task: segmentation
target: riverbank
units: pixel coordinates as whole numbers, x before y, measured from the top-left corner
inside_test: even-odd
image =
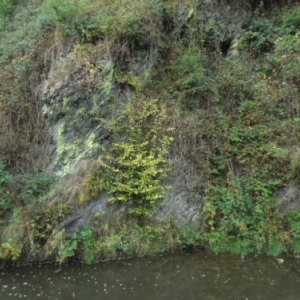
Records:
[[[300,251],[300,166],[299,162],[300,120],[299,58],[300,10],[298,1],[183,1],[133,0],[115,1],[5,0],[0,6],[0,138],[0,258],[3,263],[25,263],[48,261],[64,262],[76,257],[90,263],[101,259],[135,255],[140,256],[183,248],[204,247],[216,253],[234,253],[244,256],[255,254],[275,256],[285,253],[297,255]]]

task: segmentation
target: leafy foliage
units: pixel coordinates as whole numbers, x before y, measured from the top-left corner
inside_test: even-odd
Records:
[[[204,210],[205,219],[207,226],[207,232],[206,237],[211,248],[217,252],[230,250],[232,252],[244,255],[251,253],[260,253],[266,249],[270,240],[277,236],[278,222],[274,216],[275,212],[275,201],[272,197],[272,191],[270,183],[263,183],[261,178],[243,178],[233,177],[229,178],[226,186],[218,186],[208,185],[206,192],[206,202]]]
[[[37,174],[35,175],[24,174],[20,175],[13,175],[6,171],[3,161],[0,161],[0,232],[2,233],[1,240],[0,257],[4,260],[8,259],[17,260],[22,255],[27,243],[30,249],[31,255],[35,255],[37,250],[46,242],[47,238],[51,232],[52,227],[59,215],[51,216],[51,210],[44,210],[45,201],[43,197],[49,190],[50,185],[55,181],[53,176]],[[22,229],[27,227],[27,232]]]
[[[178,247],[193,247],[205,241],[215,252],[229,251],[243,255],[250,253],[265,253],[276,256],[283,251],[300,252],[300,220],[298,210],[280,211],[273,196],[275,191],[291,183],[299,185],[300,169],[298,145],[300,141],[299,54],[299,7],[283,8],[280,15],[275,11],[270,15],[265,10],[285,1],[249,1],[253,8],[257,8],[250,20],[245,23],[240,40],[226,18],[216,17],[207,1],[148,1],[26,0],[0,0],[1,35],[0,40],[0,154],[7,163],[11,173],[0,160],[0,198],[1,238],[0,259],[14,261],[25,257],[36,258],[45,251],[49,255],[56,254],[61,263],[73,257],[80,257],[91,263],[98,257],[118,257],[124,255],[141,255]],[[32,149],[43,142],[43,130],[48,129],[41,113],[42,102],[36,89],[42,81],[47,79],[53,62],[50,57],[58,62],[65,59],[86,61],[84,69],[89,75],[89,84],[99,90],[99,94],[90,94],[94,105],[92,123],[100,120],[98,110],[104,109],[110,117],[121,104],[118,97],[105,108],[100,99],[109,90],[120,87],[133,97],[121,113],[109,123],[110,142],[98,159],[90,157],[96,167],[88,171],[78,192],[80,205],[98,197],[105,190],[113,202],[128,205],[132,214],[124,221],[107,220],[102,216],[95,217],[94,227],[83,228],[71,235],[57,228],[59,222],[68,212],[76,197],[70,200],[62,194],[46,196],[53,181],[42,173],[35,174],[33,169],[43,169],[44,164],[36,161],[37,156]],[[167,190],[164,180],[168,174],[170,157],[188,165],[195,177],[190,185],[196,189],[192,192],[204,191],[203,232],[197,227],[177,228],[170,221],[157,225],[142,217],[150,216]],[[82,116],[70,124],[74,128],[87,119],[88,109],[72,106],[72,95],[63,99],[63,114],[72,113]],[[85,144],[91,144],[98,139],[93,132]],[[227,43],[231,50],[220,53],[222,43]],[[110,72],[108,82],[103,78],[105,72]],[[110,59],[109,66],[105,71],[106,56]],[[67,43],[64,57],[61,43]]]
[[[284,14],[282,17],[281,32],[282,30],[284,34],[292,34],[292,35],[296,33],[300,30],[300,12],[299,8],[295,8]]]
[[[5,23],[5,22],[9,16],[11,16],[14,11],[14,10],[19,3],[21,1],[17,0],[0,0],[0,31],[2,30]]]
[[[52,249],[58,246],[59,247],[58,252],[58,262],[61,264],[71,257],[75,257],[78,249],[82,249],[84,254],[84,259],[88,264],[92,263],[96,259],[94,258],[95,248],[94,250],[95,239],[93,235],[93,231],[88,226],[76,232],[72,235],[70,239],[66,239],[64,230],[56,233],[55,240],[52,241]]]
[[[290,230],[288,232],[287,230],[286,238],[291,245],[291,248],[293,252],[297,254],[300,253],[300,215],[298,210],[291,210],[286,213],[285,214],[285,222],[287,222]]]
[[[64,230],[55,232],[50,241],[48,251],[57,255],[57,262],[63,263],[74,258],[83,260],[87,263],[94,263],[96,259],[111,258],[121,258],[125,256],[140,256],[151,253],[164,252],[170,249],[183,249],[187,247],[191,248],[199,245],[201,238],[198,228],[186,226],[181,228],[176,226],[167,220],[158,224],[154,222],[146,222],[141,225],[137,219],[122,215],[113,215],[113,217],[102,221],[93,228],[89,227],[83,227],[69,237]]]
[[[198,49],[194,48],[186,51],[176,60],[173,66],[173,71],[176,76],[175,87],[174,95],[177,96],[182,109],[192,110],[196,108],[200,108],[207,104],[207,101],[213,101],[214,96],[216,92],[214,88],[215,84],[212,78],[211,73],[207,64],[208,57]]]
[[[276,31],[274,25],[270,20],[266,19],[252,19],[245,25],[246,29],[246,33],[244,35],[242,39],[242,44],[241,42],[242,47],[246,48],[255,55],[258,55],[264,53],[269,52],[273,49],[274,45],[274,36]]]
[[[148,46],[157,46],[164,47],[167,36],[163,33],[164,29],[163,24],[171,19],[170,10],[167,4],[157,0],[147,1],[130,1],[126,0],[118,1],[106,1],[108,0],[94,1],[78,0],[74,1],[48,0],[48,4],[54,15],[57,23],[65,29],[70,35],[77,36],[83,42],[91,42],[104,39],[108,37],[112,40],[122,41],[129,44],[132,49]]]
[[[12,178],[11,174],[7,171],[5,170],[5,166],[4,162],[0,159],[0,218],[2,219],[5,215],[7,212],[7,211],[11,209],[11,198],[6,188],[6,186],[12,182]]]
[[[100,169],[95,175],[99,183],[111,196],[112,201],[126,202],[132,205],[131,213],[137,216],[150,216],[159,199],[164,195],[166,187],[162,185],[162,180],[166,178],[168,162],[166,158],[169,146],[172,141],[172,128],[167,127],[167,117],[166,108],[158,105],[158,100],[148,99],[142,97],[133,100],[130,104],[126,106],[122,114],[109,124],[109,128],[113,135],[113,143],[105,152]]]
[[[32,164],[37,162],[37,157],[29,147],[34,143],[42,142],[43,137],[44,121],[41,117],[41,103],[36,96],[36,86],[40,83],[42,71],[45,67],[44,53],[49,45],[49,40],[51,24],[51,20],[43,12],[40,0],[32,1],[4,1],[7,5],[9,2],[12,10],[16,4],[18,8],[12,13],[10,22],[5,23],[5,29],[0,35],[0,105],[1,110],[0,115],[0,127],[1,135],[0,154],[9,164],[12,169],[16,167],[16,161],[18,161],[19,167],[24,172],[32,171]]]

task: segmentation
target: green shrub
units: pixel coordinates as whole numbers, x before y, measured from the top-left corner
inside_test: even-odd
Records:
[[[41,197],[45,195],[49,189],[50,185],[55,182],[55,177],[51,175],[45,174],[24,174],[20,175],[16,175],[14,178],[15,192],[15,196],[17,200],[20,204],[24,206],[30,204],[37,205],[37,203],[41,198]]]
[[[276,32],[276,28],[270,20],[266,19],[252,19],[247,23],[243,26],[247,29],[242,38],[240,46],[242,49],[246,49],[254,55],[256,56],[264,53],[269,52],[273,49],[274,45],[274,37]]]
[[[298,209],[291,209],[293,210],[289,210],[282,213],[283,217],[283,222],[282,222],[285,227],[285,232],[284,239],[285,237],[285,242],[290,251],[294,252],[295,254],[299,254],[300,252],[300,213]]]
[[[18,0],[0,0],[0,30],[4,29],[3,28],[3,26],[7,17],[11,15],[16,6],[20,1]]]
[[[240,60],[234,60],[226,58],[217,59],[216,68],[214,73],[215,81],[215,85],[217,89],[217,102],[219,107],[223,112],[225,114],[231,114],[235,112],[241,104],[247,99],[252,99],[253,95],[252,86],[252,79],[249,73],[247,75],[247,70],[245,67],[246,61]]]
[[[174,89],[173,93],[178,99],[181,108],[185,110],[191,110],[206,107],[208,102],[213,101],[216,92],[214,87],[216,86],[209,68],[208,67],[208,57],[198,49],[193,48],[191,49],[187,49],[176,60],[172,69],[175,78]]]
[[[105,150],[98,170],[87,176],[83,184],[84,190],[84,194],[80,196],[82,201],[88,201],[97,196],[102,190],[106,190],[111,196],[111,201],[124,202],[130,204],[132,214],[138,216],[150,216],[152,212],[153,208],[157,206],[157,201],[162,198],[167,187],[162,184],[162,180],[166,178],[168,167],[167,155],[169,146],[172,141],[172,129],[167,125],[168,118],[165,106],[161,104],[155,99],[148,99],[141,95],[134,99],[131,104],[126,105],[124,111],[109,124],[109,129],[112,134],[112,144]]]
[[[146,216],[151,215],[151,211],[156,205],[158,200],[163,197],[166,187],[162,185],[162,181],[167,175],[167,161],[166,157],[169,146],[172,140],[171,134],[172,134],[171,128],[166,127],[167,117],[166,109],[162,106],[159,107],[158,101],[150,99],[135,99],[132,104],[127,106],[123,113],[110,124],[110,129],[114,136],[114,141],[111,147],[106,151],[102,167],[102,172],[98,175],[103,176],[102,182],[104,189],[108,191],[112,196],[112,201],[118,201],[130,203],[134,207],[130,210],[134,215],[141,216]]]
[[[70,239],[65,241],[63,245],[58,254],[59,256],[58,260],[60,263],[64,262],[69,258],[75,257],[78,252],[81,250],[84,261],[89,264],[95,261],[95,244],[96,240],[94,237],[92,229],[88,227],[86,227],[74,233]]]
[[[267,251],[270,245],[269,241],[277,237],[277,219],[274,210],[276,202],[272,197],[273,186],[263,182],[262,178],[243,178],[233,177],[228,179],[227,184],[223,186],[214,186],[209,184],[206,189],[206,196],[204,210],[206,229],[206,239],[212,249],[216,252],[229,251],[244,255],[251,253],[261,253]]]
[[[11,183],[13,179],[12,175],[7,171],[5,170],[5,166],[4,162],[0,159],[0,220],[5,217],[5,215],[8,211],[12,209],[12,201],[10,193],[8,192],[7,185]],[[2,225],[1,221],[0,226]]]
[[[297,33],[300,29],[300,8],[295,8],[291,10],[283,15],[282,18],[281,30],[283,34],[290,34],[292,35]]]
[[[61,219],[62,215],[59,215],[59,209],[66,211],[64,207],[59,207],[54,217],[51,213],[56,209],[45,209],[46,205],[45,196],[48,192],[51,184],[54,180],[54,177],[43,174],[29,175],[12,175],[4,170],[4,165],[1,160],[0,165],[0,230],[1,234],[0,245],[0,258],[3,260],[14,260],[21,259],[22,255],[28,251],[27,255],[31,258],[35,258],[39,250],[47,241],[56,223]]]
[[[299,41],[300,31],[292,35],[284,35],[276,40],[274,53],[273,60],[275,64],[276,69],[280,75],[280,79],[284,81],[283,88],[286,83],[294,84],[299,87],[299,51],[299,47],[300,43]],[[290,87],[293,88],[292,84]]]
[[[166,35],[164,35],[164,24],[171,19],[170,9],[167,4],[157,0],[146,1],[146,0],[139,1],[125,0],[120,1],[112,0],[114,1],[103,0],[99,1],[75,0],[76,1],[69,0],[65,1],[59,0],[48,0],[47,2],[56,20],[57,24],[65,29],[70,34],[78,37],[83,42],[93,42],[102,39],[116,40],[120,42],[127,43],[131,49],[148,46],[157,46],[164,47],[166,39]]]

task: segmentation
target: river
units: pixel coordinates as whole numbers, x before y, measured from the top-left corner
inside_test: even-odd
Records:
[[[70,264],[62,267],[59,271],[57,266],[50,265],[0,269],[0,300],[23,298],[30,299],[68,300],[75,299],[92,300],[96,299],[117,300],[132,300],[136,299],[143,300],[167,299],[178,300],[188,299],[213,300],[217,299],[224,300],[244,299],[253,300],[261,299],[266,300],[300,300],[300,260],[295,258],[283,257],[283,262],[271,257],[249,257],[244,259],[233,255],[215,255],[205,252],[193,252],[123,260],[106,262],[93,265]]]

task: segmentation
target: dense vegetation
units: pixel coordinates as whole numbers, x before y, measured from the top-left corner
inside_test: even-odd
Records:
[[[0,258],[4,261],[34,261],[54,256],[61,262],[75,255],[91,262],[100,257],[115,257],[119,255],[141,255],[180,247],[205,246],[216,252],[228,251],[244,255],[251,253],[277,255],[283,252],[300,253],[300,210],[280,209],[274,195],[281,188],[291,185],[298,186],[300,178],[300,153],[298,147],[300,140],[300,7],[298,1],[228,1],[237,10],[246,8],[249,12],[237,34],[224,20],[213,13],[221,3],[213,1],[203,4],[199,1],[124,0],[120,1],[52,0],[0,0],[0,183]],[[55,177],[44,172],[48,161],[34,146],[42,147],[50,121],[43,117],[39,86],[45,78],[58,54],[76,58],[67,66],[72,70],[72,62],[81,63],[89,75],[88,88],[94,93],[107,87],[107,83],[96,76],[104,72],[100,62],[107,57],[113,62],[113,71],[109,74],[110,80],[130,91],[132,98],[124,107],[116,100],[117,112],[114,118],[106,123],[111,139],[95,156],[93,165],[84,175],[81,183],[74,188],[71,194],[62,190]],[[192,165],[197,177],[191,184],[191,189],[204,191],[204,208],[200,215],[201,227],[178,227],[169,220],[157,224],[151,217],[168,187],[164,181],[172,167],[173,157],[181,157]],[[93,200],[105,190],[113,203],[125,203],[130,207],[128,215],[113,214],[110,218],[94,217],[102,220],[97,226],[83,228],[69,236],[57,226],[74,205],[80,206]],[[130,62],[141,53],[148,53],[147,65],[134,70]],[[96,111],[89,116],[95,122],[100,119]],[[65,110],[74,109],[67,106],[68,98],[64,98]],[[226,30],[232,34],[223,38]]]

